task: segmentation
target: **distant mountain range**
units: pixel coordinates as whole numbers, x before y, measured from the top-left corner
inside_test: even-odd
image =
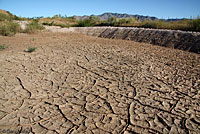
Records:
[[[100,18],[102,20],[107,20],[113,17],[120,18],[135,18],[142,21],[143,20],[155,20],[159,18],[147,16],[137,15],[124,14],[116,13],[104,13],[100,15],[96,15],[86,16],[88,15],[80,16],[74,16],[76,19],[81,20],[87,19],[92,16],[94,16]]]
[[[87,16],[89,15],[79,16],[72,16],[79,20],[82,20],[87,19],[92,16],[94,16],[100,18],[102,20],[107,20],[113,17],[120,18],[135,18],[141,21],[145,20],[150,21],[157,20],[172,21],[180,21],[184,19],[185,18],[181,19],[159,19],[155,17],[150,16],[136,15],[125,14],[115,13],[104,13],[100,15],[93,15]]]

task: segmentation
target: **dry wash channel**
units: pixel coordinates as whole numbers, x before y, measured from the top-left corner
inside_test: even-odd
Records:
[[[200,55],[193,53],[128,41],[98,38],[72,33],[39,33],[30,35],[24,34],[19,34],[14,37],[4,37],[0,36],[0,43],[7,45],[6,49],[0,52],[0,133],[8,132],[19,133],[44,134],[69,134],[86,133],[91,134],[106,133],[123,133],[127,134],[132,133],[158,134],[167,133],[196,134],[200,133],[200,76]],[[36,51],[31,53],[23,52],[29,46],[37,47]]]
[[[200,54],[200,33],[192,32],[188,32],[172,30],[162,30],[154,29],[138,28],[134,28],[114,27],[86,27],[82,28],[70,28],[75,31],[89,35],[106,38],[113,39],[119,39],[130,40],[138,42],[142,42],[151,44],[156,45],[173,48],[196,53]]]

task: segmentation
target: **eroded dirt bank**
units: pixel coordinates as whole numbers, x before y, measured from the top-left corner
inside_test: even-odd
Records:
[[[56,32],[67,32],[72,31],[94,36],[112,39],[119,39],[130,40],[138,42],[142,42],[166,47],[178,49],[182,50],[196,53],[200,54],[200,33],[196,33],[180,31],[170,30],[147,29],[141,28],[128,28],[120,27],[122,28],[116,27],[73,27],[69,28],[49,27],[47,26],[46,28],[51,31]]]
[[[127,134],[131,133],[160,134],[167,133],[196,134],[200,133],[200,74],[200,55],[183,51],[129,41],[121,40],[114,40],[92,37],[84,35],[72,33],[41,33],[32,35],[22,34],[18,34],[14,37],[4,37],[0,36],[0,42],[9,47],[0,52],[0,133],[8,132],[19,133],[44,134],[66,134],[70,133],[74,134],[81,133],[96,134],[123,133]],[[23,52],[28,46],[37,47],[36,51],[32,53]]]
[[[200,53],[200,33],[185,32],[181,31],[169,30],[147,29],[141,28],[125,28],[105,27],[99,27],[93,28],[95,27],[87,28],[75,28],[75,32],[76,31],[89,35],[101,37],[105,38],[118,39],[133,40],[131,41],[141,42],[167,47],[184,50],[187,51],[196,53]]]

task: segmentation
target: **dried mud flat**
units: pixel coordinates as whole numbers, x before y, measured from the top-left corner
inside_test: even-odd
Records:
[[[31,35],[19,34],[14,37],[0,37],[0,43],[8,46],[8,48],[0,52],[0,133],[26,133],[39,134],[94,133],[137,133],[152,134],[168,133],[172,134],[179,133],[183,134],[187,133],[196,134],[200,133],[200,55],[192,53],[167,48],[128,41],[118,40],[103,39],[72,33],[52,33],[44,32]],[[23,51],[29,46],[37,47],[36,51],[32,53],[27,53]]]

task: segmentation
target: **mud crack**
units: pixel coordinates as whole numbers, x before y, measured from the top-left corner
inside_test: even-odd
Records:
[[[25,88],[20,78],[18,77],[16,77],[19,82],[19,83],[23,90],[24,90],[28,93],[29,97],[28,98],[32,97],[31,96],[31,92]]]
[[[88,69],[78,64],[78,60],[76,64],[76,65],[84,70],[85,70],[94,74],[106,80],[107,80],[109,79],[99,74],[98,73]]]

